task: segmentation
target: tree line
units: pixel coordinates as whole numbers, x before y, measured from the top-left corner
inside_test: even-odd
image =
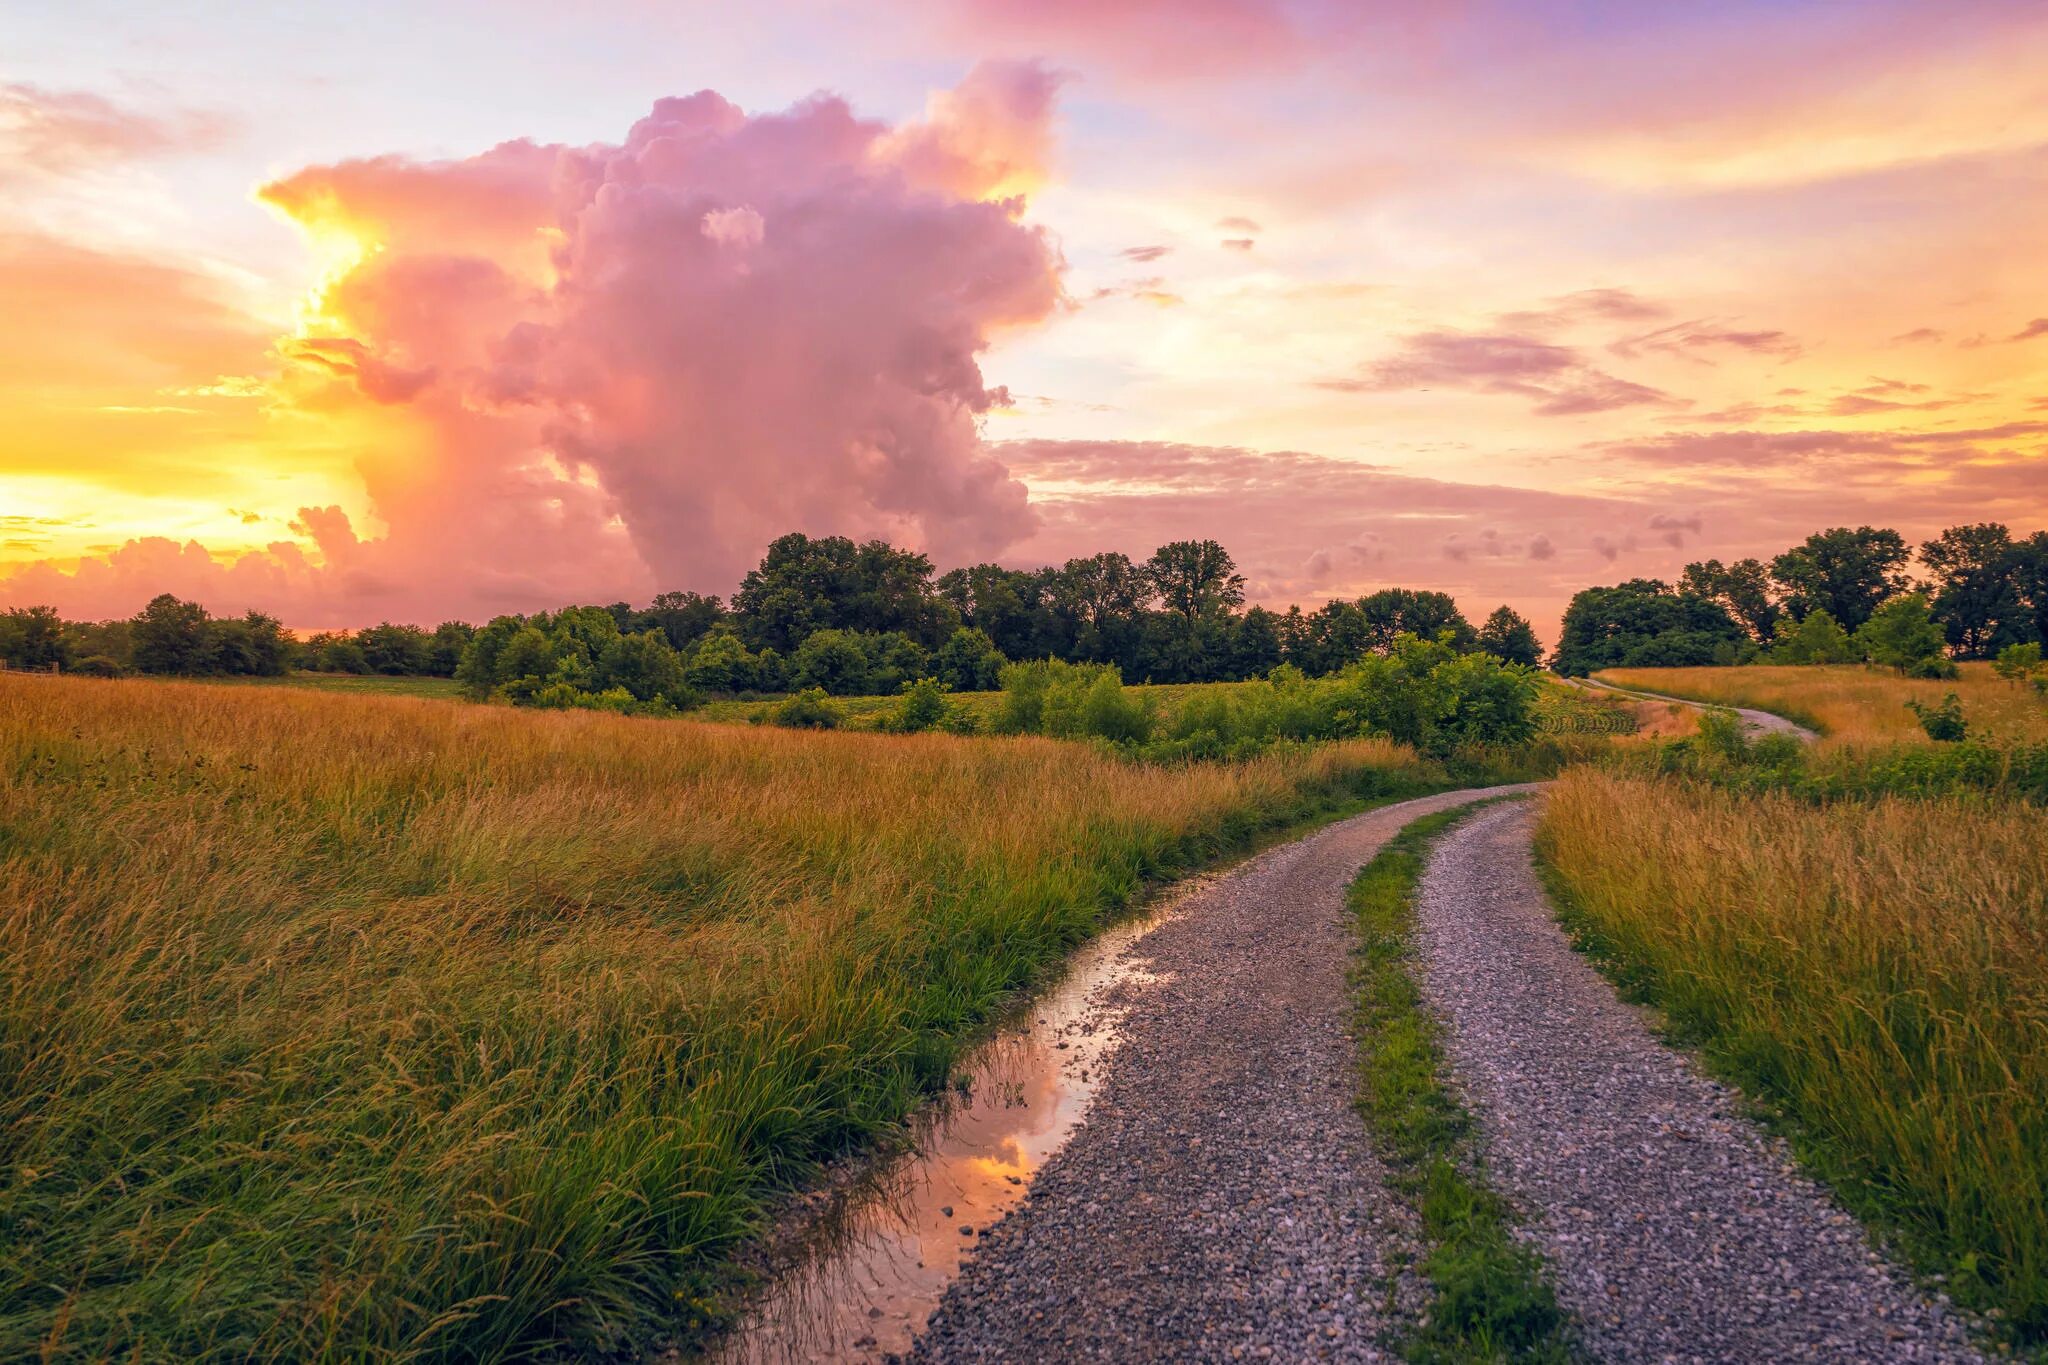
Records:
[[[1225,547],[1212,540],[1174,542],[1143,561],[1109,552],[1029,571],[983,563],[938,574],[927,556],[885,543],[794,534],[777,539],[728,601],[689,592],[663,593],[642,609],[622,603],[496,618],[482,627],[451,621],[432,629],[389,623],[295,639],[272,617],[213,618],[199,605],[160,595],[129,621],[66,623],[48,608],[21,608],[0,617],[0,657],[17,666],[194,675],[279,674],[292,670],[452,677],[475,695],[498,694],[524,704],[686,708],[704,695],[770,694],[816,687],[832,696],[890,694],[925,676],[958,691],[994,690],[1007,662],[1042,659],[1113,667],[1130,682],[1201,682],[1261,678],[1284,663],[1310,676],[1330,675],[1410,634],[1533,667],[1543,647],[1527,621],[1504,606],[1475,628],[1446,593],[1398,588],[1284,613],[1244,605],[1244,579]]]
[[[1567,609],[1551,666],[1571,676],[1611,667],[1654,667],[1771,662],[1796,664],[1871,661],[1936,677],[1954,671],[1950,659],[1984,659],[2048,640],[2048,530],[2017,538],[2001,523],[1954,526],[1914,549],[1897,530],[1867,526],[1820,531],[1767,561],[1749,557],[1727,565],[1715,558],[1688,564],[1677,584],[1644,578],[1578,592]]]

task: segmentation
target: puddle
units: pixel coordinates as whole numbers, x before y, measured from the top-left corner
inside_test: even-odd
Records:
[[[781,1365],[796,1361],[876,1361],[907,1348],[986,1229],[1019,1203],[1036,1172],[1066,1141],[1092,1101],[1127,1007],[1106,996],[1156,980],[1137,963],[1120,958],[1128,947],[1174,914],[1184,897],[1212,879],[1180,885],[1170,900],[1103,933],[1077,952],[1058,981],[1014,1015],[955,1069],[973,1082],[965,1098],[955,1093],[914,1120],[913,1147],[825,1201],[805,1255],[779,1275],[710,1358],[722,1365]]]

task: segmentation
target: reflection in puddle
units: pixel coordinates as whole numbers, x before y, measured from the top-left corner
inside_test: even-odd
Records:
[[[918,1119],[915,1147],[828,1206],[809,1256],[778,1278],[713,1357],[726,1365],[774,1365],[794,1361],[869,1361],[906,1349],[984,1231],[1020,1201],[1035,1171],[1065,1143],[1092,1100],[1127,1004],[1117,1003],[1124,990],[1155,980],[1124,954],[1126,949],[1169,916],[1196,883],[1177,887],[1173,900],[1100,935],[1076,954],[1061,979],[963,1060],[959,1071],[971,1077],[972,1090]]]

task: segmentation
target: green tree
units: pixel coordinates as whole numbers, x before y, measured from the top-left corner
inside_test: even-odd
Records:
[[[633,617],[632,628],[638,630],[652,628],[660,630],[673,648],[683,651],[725,621],[726,613],[720,598],[684,591],[672,591],[657,595],[647,610],[638,613]]]
[[[1503,604],[1490,614],[1477,633],[1478,648],[1507,662],[1533,668],[1540,662],[1542,651],[1541,643],[1529,622],[1518,613]]]
[[[961,627],[932,655],[931,666],[934,677],[950,689],[960,691],[992,691],[999,685],[1001,670],[1007,661],[986,633],[977,628]]]
[[[133,666],[141,673],[199,675],[211,670],[212,620],[202,605],[164,593],[152,599],[133,619]]]
[[[1856,632],[1853,639],[1872,663],[1906,672],[1925,661],[1940,658],[1944,647],[1944,632],[1932,619],[1927,599],[1921,593],[1907,593],[1893,598],[1881,605]]]
[[[1756,558],[1747,558],[1725,566],[1716,558],[1686,565],[1679,584],[1679,590],[1719,604],[1744,626],[1754,641],[1764,643],[1773,639],[1781,612],[1771,595],[1770,571]]]
[[[1610,667],[1698,666],[1714,663],[1717,650],[1745,639],[1741,625],[1717,603],[1654,579],[1635,579],[1610,587],[1585,588],[1573,597],[1567,608],[1552,665],[1566,676],[1580,676]]]
[[[650,702],[659,699],[680,710],[697,702],[686,682],[682,660],[661,630],[652,629],[616,637],[603,648],[597,663],[592,689],[598,692],[623,688],[635,701]]]
[[[277,619],[252,610],[239,619],[215,621],[210,625],[209,670],[232,675],[255,676],[282,676],[287,670],[295,648]]]
[[[1827,610],[1847,631],[1855,632],[1883,602],[1906,591],[1911,583],[1904,570],[1911,552],[1897,531],[1864,526],[1855,529],[1833,528],[1810,536],[1800,545],[1773,558],[1770,575],[1781,590],[1784,608],[1797,620],[1817,610]]]
[[[0,616],[0,660],[13,667],[31,669],[70,668],[72,659],[72,649],[65,623],[54,608],[49,606],[30,606],[10,609]]]
[[[432,650],[431,639],[420,627],[384,622],[357,632],[355,639],[371,671],[389,676],[408,676],[424,674],[428,671]]]
[[[834,697],[870,694],[870,662],[864,639],[855,632],[837,629],[822,629],[809,634],[791,656],[791,683],[799,690],[818,689]]]
[[[1158,548],[1147,562],[1143,573],[1166,609],[1190,621],[1231,611],[1243,603],[1245,579],[1224,547],[1214,540],[1171,542]]]
[[[1770,656],[1772,663],[1798,665],[1824,665],[1856,662],[1864,657],[1862,651],[1828,610],[1822,609],[1808,614],[1804,619],[1796,621],[1786,618],[1780,621],[1776,640]]]
[[[1958,658],[1987,658],[2010,644],[2021,643],[2035,635],[2032,615],[2023,599],[2021,581],[2022,553],[2004,525],[1989,522],[1949,528],[1920,547],[1920,557],[1932,576],[1931,612]]]
[[[2038,640],[2007,645],[1998,655],[1993,664],[1994,672],[2011,685],[2016,686],[2030,677],[2040,668],[2042,660],[2042,646]]]
[[[751,690],[773,690],[762,685],[759,660],[729,627],[722,626],[699,638],[684,658],[684,677],[693,689],[703,692],[728,694]]]
[[[459,668],[464,653],[476,633],[476,628],[462,621],[447,621],[437,626],[431,638],[427,670],[432,676],[453,677]]]

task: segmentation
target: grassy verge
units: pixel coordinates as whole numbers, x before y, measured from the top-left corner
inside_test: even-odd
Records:
[[[1536,844],[1569,929],[1626,992],[1660,1006],[1676,1040],[1695,1045],[1710,1066],[1776,1111],[1804,1161],[1862,1216],[1892,1231],[1919,1269],[1943,1277],[1958,1301],[1987,1311],[2024,1351],[2048,1353],[2048,1034],[2048,811],[1979,797],[1847,801],[1819,806],[1780,794],[1739,792],[1668,778],[1577,769],[1558,780],[1547,801]]]
[[[983,1020],[1155,880],[1186,872],[1358,803],[1450,786],[1446,770],[1379,740],[1289,750],[1238,763],[1154,767],[1053,740],[803,733],[256,687],[0,678],[0,1357],[413,1360],[620,1352],[693,1321],[774,1195],[894,1123],[939,1084]]]
[[[1510,1237],[1511,1213],[1502,1198],[1487,1187],[1472,1136],[1473,1120],[1445,1085],[1446,1069],[1435,1021],[1424,1006],[1413,967],[1414,899],[1429,845],[1438,834],[1472,812],[1470,807],[1424,817],[1403,829],[1361,873],[1348,893],[1361,941],[1354,975],[1362,1076],[1361,1108],[1403,1193],[1418,1202],[1427,1249],[1421,1268],[1433,1293],[1423,1321],[1404,1344],[1404,1355],[1416,1361],[1564,1361],[1570,1358],[1564,1321],[1538,1257]]]

